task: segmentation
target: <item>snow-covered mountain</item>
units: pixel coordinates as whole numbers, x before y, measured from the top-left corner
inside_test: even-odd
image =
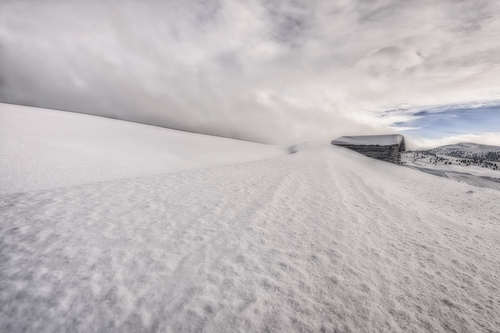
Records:
[[[325,143],[309,143],[288,147],[271,146],[189,133],[85,115],[0,104],[0,332],[297,332],[447,332],[496,332],[500,324],[499,288],[500,264],[500,191],[467,185],[377,160]]]
[[[500,146],[483,145],[472,143],[460,143],[458,144],[442,146],[431,150],[413,151],[409,151],[402,154],[401,160],[405,166],[416,169],[431,174],[459,182],[464,182],[477,187],[486,187],[500,190]]]
[[[486,145],[479,144],[473,143],[457,143],[459,144],[447,145],[438,147],[430,150],[434,154],[451,156],[459,158],[478,159],[483,159],[489,161],[500,162],[500,146]]]

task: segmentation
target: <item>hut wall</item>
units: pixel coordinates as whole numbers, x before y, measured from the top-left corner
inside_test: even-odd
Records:
[[[400,165],[400,147],[397,145],[390,146],[368,145],[338,145],[352,150],[353,150],[364,155],[372,158],[377,159],[396,164]]]

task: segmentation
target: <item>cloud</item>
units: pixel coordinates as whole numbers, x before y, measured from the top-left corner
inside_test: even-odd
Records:
[[[19,0],[0,2],[0,101],[81,112],[186,130],[261,142],[287,144],[310,140],[328,141],[340,135],[394,132],[392,123],[409,121],[420,107],[500,100],[500,46],[496,41],[500,27],[500,3],[493,1],[403,1],[285,1],[236,0],[204,1],[136,1]]]
[[[414,49],[407,47],[404,48],[395,46],[390,46],[374,51],[356,63],[356,65],[372,73],[374,76],[385,75],[395,72],[399,72],[407,70],[422,64],[425,60],[424,56]]]

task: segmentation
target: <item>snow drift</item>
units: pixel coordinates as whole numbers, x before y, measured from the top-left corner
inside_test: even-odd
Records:
[[[180,132],[83,115],[2,105],[0,109],[1,130],[0,263],[0,331],[214,332],[290,331],[319,332],[497,331],[500,326],[499,279],[500,272],[499,191],[469,186],[376,160],[330,144],[307,143],[288,148],[262,145]]]

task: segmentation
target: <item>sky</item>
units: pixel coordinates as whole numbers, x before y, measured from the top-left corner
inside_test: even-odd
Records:
[[[500,145],[500,42],[500,2],[492,0],[393,1],[383,0],[296,1],[292,0],[149,1],[1,0],[0,5],[0,102],[74,111],[195,132],[273,144],[294,144],[307,141],[330,141],[342,135],[404,133],[412,147],[429,147],[463,141]]]

